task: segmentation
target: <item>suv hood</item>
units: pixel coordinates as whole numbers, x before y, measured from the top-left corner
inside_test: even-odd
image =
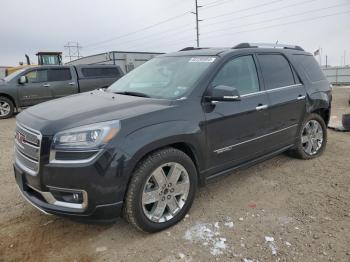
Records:
[[[44,134],[53,134],[61,130],[94,123],[112,120],[121,120],[168,108],[172,101],[114,94],[102,91],[93,91],[62,98],[47,102],[28,108],[17,116],[17,120],[22,124],[40,131]]]

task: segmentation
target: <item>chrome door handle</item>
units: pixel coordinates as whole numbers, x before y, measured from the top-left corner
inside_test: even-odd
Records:
[[[306,96],[300,95],[297,97],[297,100],[301,100],[305,99]]]
[[[50,84],[45,84],[42,86],[46,87],[50,87]]]
[[[268,105],[258,105],[256,108],[257,111],[263,110],[268,108]]]
[[[69,85],[75,85],[75,82],[70,82]]]

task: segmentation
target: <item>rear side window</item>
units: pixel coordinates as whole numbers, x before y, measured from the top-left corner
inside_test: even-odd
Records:
[[[49,69],[48,72],[48,80],[49,82],[60,81],[67,81],[72,79],[71,73],[69,68],[64,68],[60,69]]]
[[[266,87],[266,89],[273,89],[287,86],[295,84],[293,75],[292,70],[289,63],[285,57],[279,54],[259,54],[258,57]]]
[[[239,91],[240,95],[243,95],[259,91],[259,84],[256,69],[255,63],[253,58],[250,54],[249,56],[244,56],[236,58],[228,62],[221,68],[219,72],[216,76],[212,83],[212,86],[224,85],[234,87]]]
[[[325,79],[325,77],[317,62],[314,58],[313,56],[307,55],[294,55],[295,58],[298,65],[301,65],[307,75],[311,81],[311,82],[315,82],[320,81]]]
[[[99,67],[97,68],[82,68],[82,73],[84,77],[119,77],[120,75],[119,70],[116,68],[107,68]]]

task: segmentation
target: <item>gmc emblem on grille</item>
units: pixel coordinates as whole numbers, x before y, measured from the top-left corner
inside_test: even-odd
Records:
[[[23,134],[17,131],[16,132],[15,137],[19,143],[20,142],[22,145],[24,140],[25,140],[26,136]]]

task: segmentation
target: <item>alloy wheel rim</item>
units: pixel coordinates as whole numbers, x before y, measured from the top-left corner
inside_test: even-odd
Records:
[[[153,222],[160,223],[165,222],[170,220],[180,212],[186,203],[190,187],[190,183],[189,176],[185,168],[180,163],[170,162],[160,166],[153,171],[147,180],[144,187],[142,197],[142,204],[144,213],[148,219],[149,219]]]
[[[4,101],[0,101],[0,116],[7,116],[10,112],[10,107],[9,103],[8,103]]]
[[[301,137],[301,142],[305,153],[309,155],[316,155],[322,146],[323,142],[323,130],[319,122],[315,120],[310,120],[305,124]]]

